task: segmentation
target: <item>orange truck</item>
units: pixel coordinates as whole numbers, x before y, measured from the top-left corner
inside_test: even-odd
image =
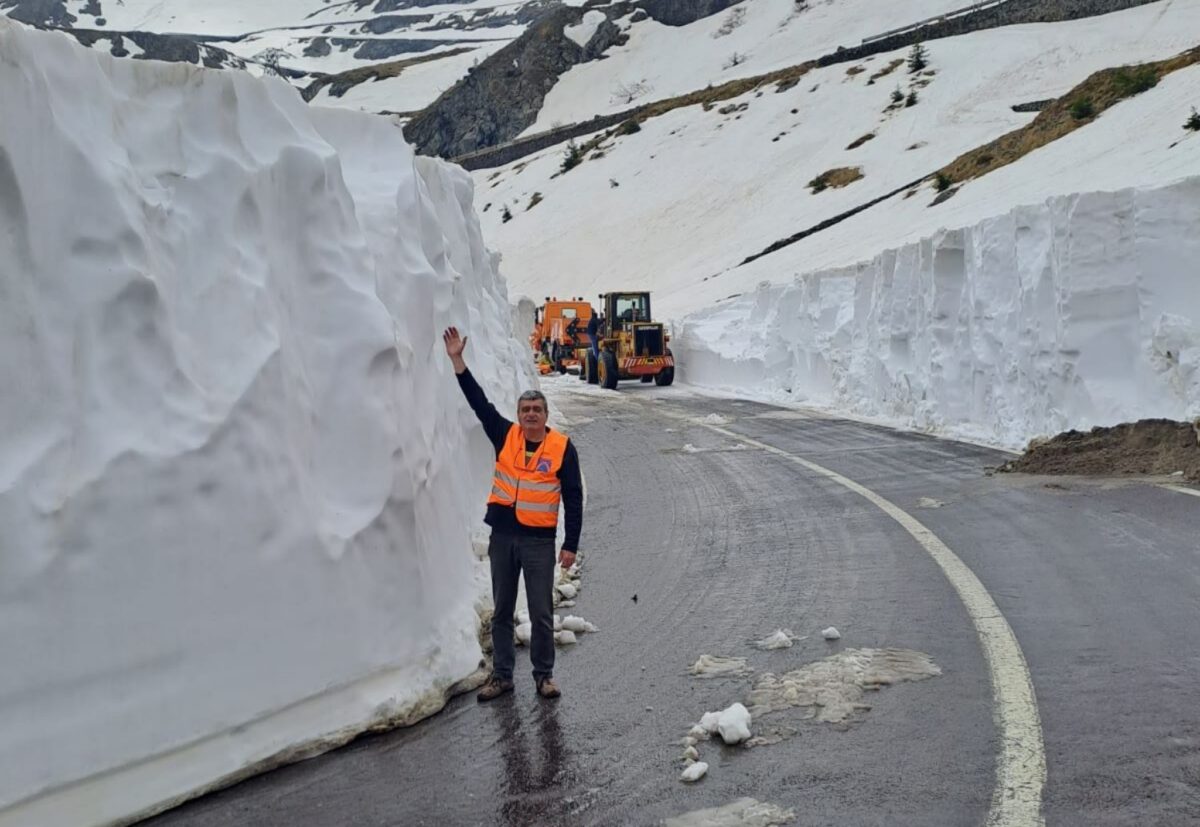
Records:
[[[593,314],[592,306],[580,296],[560,301],[557,297],[546,297],[545,304],[535,310],[534,328],[530,336],[531,346],[538,359],[539,369],[543,374],[553,372],[566,373],[568,368],[580,366],[575,350],[591,345],[586,329]]]

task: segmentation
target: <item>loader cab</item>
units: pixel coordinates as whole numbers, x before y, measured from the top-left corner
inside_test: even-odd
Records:
[[[650,294],[646,292],[623,292],[605,294],[601,295],[611,335],[623,330],[633,322],[646,322],[652,319],[650,303]]]

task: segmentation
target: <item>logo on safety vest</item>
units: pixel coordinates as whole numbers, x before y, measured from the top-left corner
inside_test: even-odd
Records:
[[[543,458],[538,461],[536,468],[537,471],[547,473],[551,470],[551,460],[548,458]]]

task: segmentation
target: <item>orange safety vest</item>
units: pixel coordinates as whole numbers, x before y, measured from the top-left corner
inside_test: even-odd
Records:
[[[548,430],[546,437],[535,454],[526,463],[525,454],[525,440],[521,426],[513,424],[495,464],[493,488],[487,504],[514,506],[518,522],[526,526],[540,528],[553,528],[557,527],[561,488],[558,473],[563,463],[569,438],[556,431]]]

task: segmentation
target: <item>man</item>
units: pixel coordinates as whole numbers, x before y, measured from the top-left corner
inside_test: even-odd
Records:
[[[589,337],[591,350],[597,362],[599,361],[599,340],[603,326],[603,318],[602,314],[595,314],[589,319],[586,330]]]
[[[452,326],[443,333],[445,347],[463,392],[497,452],[492,489],[484,521],[493,529],[488,549],[495,609],[491,626],[493,642],[493,673],[477,696],[480,701],[490,701],[514,689],[513,674],[515,655],[513,623],[519,576],[523,571],[532,627],[531,658],[537,693],[544,698],[558,698],[561,693],[552,677],[555,657],[553,611],[556,531],[560,501],[565,511],[565,538],[558,561],[565,570],[574,564],[581,529],[583,497],[579,462],[574,444],[564,435],[547,427],[547,399],[538,391],[525,391],[518,400],[517,425],[499,414],[468,370],[463,355],[467,340]]]

